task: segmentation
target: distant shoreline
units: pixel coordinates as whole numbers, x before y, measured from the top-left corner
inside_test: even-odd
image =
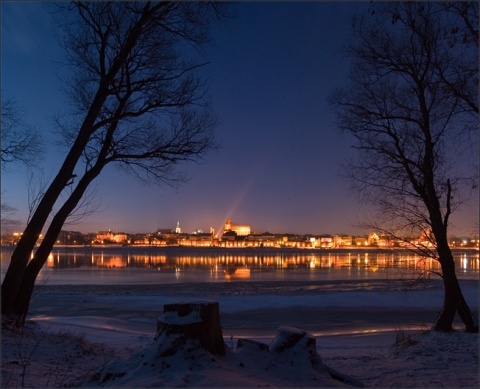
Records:
[[[414,251],[413,249],[398,247],[349,247],[327,248],[278,247],[230,247],[210,246],[206,247],[198,246],[186,246],[176,245],[166,246],[144,245],[55,245],[52,250],[68,250],[73,249],[81,251],[95,251],[104,250],[108,251],[121,250],[128,250],[132,251],[143,250],[150,250],[160,252],[176,252],[227,253],[290,253],[338,253],[355,252],[360,253],[364,252],[377,253]],[[480,248],[474,247],[464,247],[460,248],[451,248],[452,252],[478,252]],[[9,246],[1,245],[0,251],[8,251],[13,250],[16,246]]]

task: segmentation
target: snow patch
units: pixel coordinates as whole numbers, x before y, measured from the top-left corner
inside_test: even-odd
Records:
[[[322,386],[335,387],[352,386],[363,387],[361,382],[347,375],[338,372],[324,365],[317,351],[315,338],[304,331],[289,327],[282,327],[277,330],[276,336],[269,346],[260,342],[247,339],[239,339],[235,349],[228,349],[225,356],[215,356],[205,350],[197,339],[186,337],[182,334],[163,331],[157,337],[153,345],[137,352],[129,358],[111,362],[85,380],[78,381],[75,386],[133,386],[138,387],[171,386],[186,386],[190,383],[198,387],[222,386],[220,387],[271,385],[278,386]]]

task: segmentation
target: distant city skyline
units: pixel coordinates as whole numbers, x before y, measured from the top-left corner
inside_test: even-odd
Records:
[[[163,234],[193,235],[197,234],[212,235],[217,238],[221,238],[225,232],[234,232],[240,239],[250,235],[260,235],[264,234],[283,235],[312,236],[341,236],[364,237],[374,234],[381,235],[386,235],[379,231],[374,229],[365,229],[356,234],[350,234],[339,232],[329,232],[317,233],[309,232],[297,233],[290,231],[276,231],[271,229],[263,230],[259,230],[250,225],[234,223],[231,218],[228,218],[223,225],[223,227],[217,230],[213,227],[203,229],[199,228],[191,230],[184,229],[179,221],[173,226],[162,226],[150,231],[130,231],[120,228],[111,228],[95,231],[82,231],[75,229],[62,229],[62,233],[78,232],[84,235],[99,234],[103,234],[107,233],[124,235],[140,235]],[[479,239],[478,230],[472,234],[461,235],[449,234],[450,238],[466,237]],[[21,231],[10,233],[16,236],[22,235]]]
[[[350,65],[340,51],[349,40],[351,19],[354,13],[363,13],[370,3],[314,2],[271,2],[259,3],[235,3],[230,6],[233,18],[213,28],[213,44],[206,50],[205,59],[208,64],[202,71],[220,124],[216,130],[219,149],[210,153],[199,163],[180,166],[191,179],[176,189],[148,187],[108,166],[94,185],[96,212],[76,224],[66,224],[63,229],[87,233],[102,230],[117,229],[127,233],[153,231],[180,223],[185,231],[220,229],[228,218],[240,224],[250,224],[253,230],[301,234],[342,234],[359,235],[368,233],[357,225],[367,211],[351,192],[350,185],[339,173],[340,166],[351,153],[352,140],[341,133],[334,124],[334,115],[327,102],[330,93],[345,82]],[[66,150],[57,145],[51,119],[53,115],[68,111],[62,91],[62,77],[68,79],[65,67],[60,66],[65,56],[55,40],[53,25],[50,17],[51,5],[34,2],[2,2],[2,95],[14,98],[24,113],[24,121],[38,128],[45,138],[45,154],[32,171],[33,179],[29,184],[29,175],[21,167],[1,174],[2,200],[18,209],[15,217],[25,226],[29,211],[29,189],[39,190],[56,175]],[[469,235],[478,228],[478,198],[474,200],[452,216],[450,232],[455,235]]]
[[[303,249],[360,248],[376,247],[393,249],[397,248],[414,249],[434,248],[434,243],[429,232],[395,237],[373,230],[366,234],[357,235],[341,234],[314,234],[310,233],[302,234],[274,231],[255,231],[248,225],[239,225],[229,219],[225,222],[223,230],[216,231],[212,228],[208,231],[199,230],[191,231],[183,231],[178,221],[175,228],[160,228],[155,231],[126,233],[125,231],[108,229],[85,233],[74,231],[62,230],[58,236],[55,245],[60,246],[108,246],[113,245],[150,247],[163,247],[170,246],[193,247],[252,248],[299,248]],[[448,236],[449,243],[452,248],[470,248],[479,250],[479,234],[472,236]],[[0,238],[2,246],[15,246],[23,233],[15,232],[11,234],[2,234]],[[37,244],[44,238],[40,234]]]

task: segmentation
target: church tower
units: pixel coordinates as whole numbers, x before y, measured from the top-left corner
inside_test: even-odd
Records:
[[[232,220],[229,218],[228,218],[224,226],[224,232],[231,231],[232,229]]]

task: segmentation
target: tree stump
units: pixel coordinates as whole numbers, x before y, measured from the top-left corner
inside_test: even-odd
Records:
[[[182,334],[186,339],[190,338],[198,340],[203,348],[207,350],[214,355],[225,355],[225,345],[220,322],[219,303],[212,301],[188,301],[164,305],[164,313],[157,321],[157,338],[162,334]]]

